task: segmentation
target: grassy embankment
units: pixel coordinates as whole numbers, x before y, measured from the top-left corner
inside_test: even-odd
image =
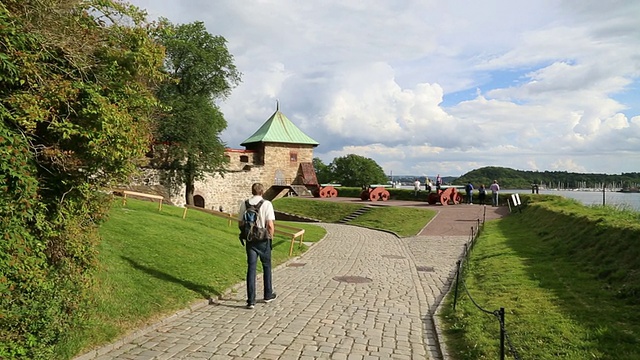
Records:
[[[473,298],[483,307],[492,311],[504,306],[506,313],[506,328],[511,341],[522,359],[640,359],[640,213],[604,207],[585,207],[575,201],[563,199],[532,203],[520,214],[515,214],[499,221],[487,223],[472,252],[465,275],[466,283]],[[452,310],[452,292],[445,302],[443,314],[449,348],[457,359],[499,359],[499,325],[495,317],[478,311],[466,295],[459,298],[456,312]]]
[[[371,209],[367,212],[349,222],[350,225],[362,226],[374,229],[378,229],[391,231],[400,236],[411,236],[415,235],[435,216],[436,212],[432,210],[406,207],[376,206]],[[343,218],[362,207],[362,204],[349,204],[316,200],[310,200],[290,197],[280,199],[275,201],[274,205],[276,209],[309,217],[321,220],[325,222],[335,222]]]
[[[244,280],[246,268],[245,252],[238,240],[236,222],[229,226],[227,220],[197,211],[189,211],[186,219],[182,219],[182,208],[165,205],[160,213],[155,203],[130,199],[124,208],[119,201],[114,202],[109,219],[101,226],[100,231],[103,240],[99,248],[99,268],[96,275],[95,297],[87,326],[70,333],[57,351],[60,358],[71,358],[79,351],[113,341],[128,332],[153,322],[176,311],[187,307],[195,301],[218,296],[233,285]],[[360,205],[287,198],[273,202],[277,210],[308,216],[328,222],[334,222],[358,209]],[[379,228],[413,235],[427,223],[432,216],[432,212],[418,209],[397,211],[394,207],[375,210],[383,221],[362,220]],[[288,260],[289,243],[290,239],[278,234],[274,242],[273,257],[276,265]],[[325,230],[312,224],[277,222],[305,229],[305,242],[314,242],[324,237]],[[294,257],[304,251],[295,245]]]

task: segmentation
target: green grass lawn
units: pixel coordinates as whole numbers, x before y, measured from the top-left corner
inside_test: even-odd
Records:
[[[360,204],[350,204],[346,203],[332,202],[294,197],[285,197],[275,200],[273,203],[275,210],[304,216],[330,223],[336,222],[364,206]]]
[[[383,229],[391,231],[401,236],[413,236],[419,233],[435,215],[436,211],[424,209],[405,207],[391,207],[386,206],[382,207],[374,207],[369,211],[351,221],[350,224],[377,229]]]
[[[418,234],[423,227],[435,216],[436,211],[425,209],[405,207],[377,206],[360,216],[349,222],[349,224],[366,227],[374,229],[386,230],[394,232],[400,236],[412,236]],[[300,215],[320,220],[324,222],[336,222],[364,206],[361,204],[354,204],[324,201],[291,197],[286,197],[274,201],[274,208],[279,211]]]
[[[238,239],[237,222],[228,227],[227,220],[201,212],[189,210],[186,219],[182,219],[183,208],[164,206],[160,213],[156,204],[144,201],[129,200],[124,208],[119,201],[115,201],[108,220],[100,226],[100,233],[103,239],[99,247],[99,268],[96,275],[94,306],[91,310],[87,326],[72,333],[58,351],[62,358],[69,358],[82,349],[113,341],[127,332],[159,319],[180,309],[186,308],[195,301],[218,296],[233,285],[243,281],[246,273],[246,255]],[[277,234],[274,240],[273,257],[274,265],[288,260],[290,238]],[[305,229],[305,242],[314,242],[325,236],[325,229],[309,224],[276,222]],[[303,251],[295,244],[294,257]]]
[[[483,307],[492,311],[504,306],[506,313],[506,328],[512,342],[522,359],[640,359],[640,302],[637,290],[639,260],[636,255],[639,247],[637,227],[639,215],[626,212],[616,213],[608,209],[592,209],[561,200],[562,204],[536,206],[501,220],[487,223],[472,252],[464,278],[472,296]],[[443,320],[447,328],[445,334],[450,349],[456,359],[499,359],[499,326],[495,317],[480,312],[466,295],[459,298],[456,312],[452,308],[452,291],[443,308]],[[609,230],[598,232],[599,226]]]

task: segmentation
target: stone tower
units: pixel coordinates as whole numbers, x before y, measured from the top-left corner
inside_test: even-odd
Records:
[[[320,144],[304,133],[297,127],[280,111],[278,106],[276,110],[257,131],[241,143],[247,150],[254,153],[253,165],[263,167],[263,176],[261,182],[268,188],[275,186],[287,186],[293,184],[300,164],[312,163],[313,157],[313,149]]]

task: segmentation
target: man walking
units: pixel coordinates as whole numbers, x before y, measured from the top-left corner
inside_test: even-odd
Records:
[[[275,229],[274,221],[275,217],[273,206],[270,201],[263,199],[264,187],[261,183],[254,183],[252,186],[252,197],[242,203],[240,207],[239,216],[239,227],[243,230],[247,218],[246,213],[253,209],[257,210],[257,218],[255,222],[255,227],[267,230],[257,233],[266,233],[264,238],[247,240],[252,237],[243,232],[240,236],[240,241],[246,247],[247,261],[247,273],[246,277],[247,295],[247,309],[254,309],[256,301],[256,268],[259,257],[263,267],[264,301],[266,303],[273,301],[276,297],[276,293],[273,292],[271,258],[272,241]]]
[[[498,184],[497,180],[494,180],[493,184],[491,184],[490,189],[492,193],[492,206],[498,206],[498,195],[500,188],[500,187]]]

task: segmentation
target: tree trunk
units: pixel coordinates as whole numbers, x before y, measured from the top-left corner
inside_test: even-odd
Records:
[[[195,180],[195,175],[190,166],[190,161],[188,161],[186,170],[185,171],[185,184],[186,188],[185,195],[185,200],[187,205],[194,205],[194,196],[195,188],[194,184]]]
[[[185,200],[187,205],[194,205],[194,187],[193,180],[186,180],[185,186],[186,184]]]

